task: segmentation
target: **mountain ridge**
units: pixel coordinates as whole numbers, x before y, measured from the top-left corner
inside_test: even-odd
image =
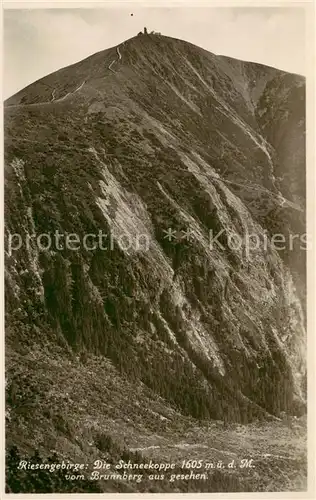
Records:
[[[282,413],[300,417],[306,412],[305,255],[301,238],[305,228],[304,137],[305,130],[304,79],[272,68],[216,56],[181,40],[155,35],[141,35],[45,77],[13,96],[5,107],[6,231],[26,235],[76,234],[81,241],[102,231],[112,243],[110,248],[38,248],[34,241],[14,251],[6,260],[7,345],[23,363],[23,350],[28,360],[36,350],[39,360],[51,350],[53,359],[69,358],[70,366],[79,362],[83,374],[87,368],[84,359],[110,360],[121,375],[148,388],[153,401],[158,397],[181,414],[200,421],[223,420],[244,425],[259,421],[278,422]],[[8,364],[11,384],[25,386],[23,375],[14,376],[15,364]],[[285,250],[278,249],[271,242],[275,233],[285,235]],[[46,397],[29,363],[27,369],[45,405]],[[13,437],[21,426],[19,413],[9,427]],[[261,237],[256,248],[246,248],[249,235]],[[292,138],[295,154],[288,150],[288,137]],[[298,234],[291,249],[291,234]],[[210,234],[218,238],[211,247]],[[30,415],[25,428],[33,424]],[[138,245],[140,236],[147,246]],[[233,237],[241,245],[232,245]],[[123,245],[128,236],[130,245]]]
[[[119,47],[135,42],[149,43],[155,40],[159,37],[159,40],[168,41],[172,42],[173,41],[184,43],[191,47],[212,55],[213,57],[226,60],[231,63],[236,63],[255,66],[255,67],[274,72],[294,75],[302,79],[305,78],[301,75],[292,73],[259,63],[246,60],[241,60],[224,55],[216,54],[208,51],[189,42],[185,42],[180,39],[162,35],[156,35],[148,34],[141,37],[138,35],[124,41],[112,47],[105,49],[103,49],[80,60],[64,67],[58,69],[42,77],[23,88],[5,100],[5,105],[10,106],[10,101],[17,97],[21,93],[36,84],[43,82],[51,76],[57,73],[62,72],[68,68],[72,68],[79,64],[89,61],[92,58],[98,57],[102,55],[102,57],[109,55],[113,56],[115,51]]]

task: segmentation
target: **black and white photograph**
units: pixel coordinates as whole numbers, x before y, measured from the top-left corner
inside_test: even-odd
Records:
[[[3,28],[4,314],[5,376],[5,499],[13,494],[60,494],[165,493],[173,495],[187,493],[296,493],[300,499],[310,493],[307,429],[311,407],[308,403],[309,373],[315,365],[307,363],[309,343],[308,257],[313,245],[307,219],[310,188],[307,173],[307,95],[309,67],[307,53],[308,4],[228,5],[106,2],[97,4],[3,6]]]

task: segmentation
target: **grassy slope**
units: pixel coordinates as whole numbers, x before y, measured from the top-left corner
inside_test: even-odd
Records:
[[[199,421],[183,415],[169,406],[166,401],[157,398],[141,383],[132,384],[118,372],[108,360],[89,355],[84,360],[74,356],[67,356],[61,351],[34,346],[31,350],[19,355],[9,350],[7,357],[11,367],[8,379],[12,387],[9,396],[10,410],[7,415],[8,451],[13,443],[19,442],[21,458],[31,457],[36,449],[43,460],[56,451],[59,461],[71,458],[72,462],[92,463],[97,459],[106,459],[115,463],[123,456],[125,460],[138,461],[173,462],[180,466],[183,460],[193,459],[216,462],[220,460],[226,465],[234,459],[238,467],[234,471],[223,470],[209,474],[209,481],[154,482],[128,483],[132,491],[148,491],[148,487],[156,491],[267,491],[294,491],[304,489],[306,469],[305,448],[305,419],[270,423],[256,423],[247,425],[225,424],[220,421]],[[100,481],[101,491],[120,491],[122,485]],[[241,459],[253,459],[254,469],[240,469]],[[31,484],[34,473],[30,470],[28,480]],[[92,486],[88,484],[83,490],[87,492]],[[32,433],[25,433],[26,429],[32,429]],[[34,373],[34,363],[37,368]]]
[[[159,307],[174,329],[180,343],[188,324],[176,315],[169,295],[158,293],[164,278],[150,262],[138,257],[131,260],[118,251],[106,260],[98,254],[85,253],[77,259],[71,252],[56,256],[42,254],[38,267],[44,269],[44,306],[37,294],[38,280],[24,271],[31,266],[30,256],[21,251],[16,262],[8,261],[12,284],[7,286],[8,326],[7,332],[8,402],[7,446],[18,444],[21,456],[31,456],[36,449],[43,458],[56,451],[59,456],[91,462],[104,453],[115,459],[128,449],[143,448],[141,455],[163,459],[254,457],[258,467],[254,470],[233,472],[234,479],[226,479],[224,471],[216,474],[205,487],[206,491],[277,491],[304,488],[305,466],[305,427],[300,421],[293,421],[293,429],[283,422],[223,425],[218,419],[230,409],[229,419],[242,419],[235,389],[236,384],[274,413],[279,413],[278,404],[292,408],[292,387],[286,371],[287,363],[268,329],[274,321],[279,333],[286,327],[291,305],[284,307],[278,276],[282,266],[276,258],[271,267],[271,275],[252,266],[247,274],[242,261],[229,254],[211,262],[198,245],[185,248],[177,271],[190,302],[203,311],[207,331],[217,336],[225,362],[230,369],[229,377],[220,380],[198,356],[184,363],[183,346],[171,349],[166,331],[159,323],[154,336],[149,323],[157,319],[148,306]],[[21,228],[29,232],[33,222],[37,233],[56,230],[82,233],[108,227],[87,186],[101,196],[99,183],[105,163],[122,187],[141,198],[152,218],[156,237],[170,263],[179,265],[176,250],[163,239],[162,229],[183,222],[179,213],[161,194],[155,181],[159,181],[185,211],[194,217],[202,231],[219,220],[209,214],[217,203],[232,228],[239,228],[239,203],[230,206],[222,186],[211,200],[180,156],[198,152],[204,161],[229,182],[240,181],[243,187],[227,184],[249,209],[252,216],[264,224],[266,212],[277,207],[274,187],[269,176],[267,156],[248,134],[259,134],[254,112],[258,91],[275,75],[275,70],[223,60],[183,42],[153,38],[147,46],[134,39],[121,48],[123,61],[115,67],[115,75],[106,69],[116,53],[114,48],[52,75],[15,96],[8,104],[24,104],[6,109],[7,223],[12,233]],[[222,299],[223,277],[215,273],[222,261],[226,270],[233,270],[227,301]],[[261,296],[270,296],[266,282],[273,282],[280,297],[265,314]],[[265,378],[256,372],[256,357],[245,357],[250,345],[268,364]],[[17,180],[9,165],[15,157],[24,159],[26,181]],[[201,484],[164,485],[155,484],[156,491],[202,489]],[[49,102],[55,88],[57,99],[76,89],[88,77],[87,82],[78,93],[60,102]],[[245,81],[259,80],[253,89],[245,93]],[[119,491],[121,485],[100,485],[104,491]],[[198,70],[198,76],[188,63],[175,65],[183,56]],[[265,186],[267,197],[259,195],[253,186]],[[234,349],[240,332],[243,344],[240,353]],[[242,312],[246,305],[250,314],[246,324]],[[205,263],[214,265],[205,279]],[[20,297],[14,296],[16,283],[20,286]],[[243,126],[233,121],[237,115],[243,119]],[[265,351],[265,335],[272,351]],[[217,419],[211,423],[203,419],[205,415]],[[58,491],[68,491],[63,484],[56,487]],[[32,206],[31,219],[25,210]],[[92,146],[98,154],[95,158],[90,150]],[[199,421],[182,413],[201,417]],[[144,485],[132,488],[149,488],[154,486]],[[105,444],[110,435],[112,446]],[[206,382],[202,370],[210,376]],[[85,492],[92,485],[82,485]]]

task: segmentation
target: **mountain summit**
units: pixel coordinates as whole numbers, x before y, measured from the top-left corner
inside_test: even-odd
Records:
[[[260,421],[279,421],[281,414],[303,416],[306,402],[305,257],[301,243],[305,228],[305,78],[258,64],[215,55],[189,43],[157,34],[142,34],[38,80],[5,102],[5,137],[7,253],[6,270],[6,334],[9,408],[8,441],[25,452],[35,448],[45,455],[48,449],[83,457],[100,446],[96,436],[105,425],[112,438],[122,435],[131,450],[135,447],[128,431],[132,425],[136,436],[147,436],[146,425],[157,428],[162,436],[158,448],[174,434],[176,421],[186,429],[189,421],[198,427],[209,420],[247,424]],[[72,235],[72,248],[65,243],[67,235]],[[57,245],[55,234],[63,235]],[[44,444],[47,435],[52,445]]]

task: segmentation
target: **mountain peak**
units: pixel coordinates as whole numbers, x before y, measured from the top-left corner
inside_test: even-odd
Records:
[[[188,42],[151,32],[146,34],[141,33],[115,46],[92,55],[79,62],[55,72],[41,79],[17,93],[5,102],[5,106],[30,105],[66,102],[75,95],[88,98],[103,88],[104,92],[119,88],[123,91],[136,80],[141,84],[150,81],[164,84],[168,82],[173,85],[178,78],[178,84],[196,87],[195,80],[198,86],[202,86],[207,94],[212,93],[213,82],[227,81],[231,87],[234,79],[240,87],[249,88],[247,70],[253,71],[260,74],[263,78],[263,84],[278,71],[263,67],[260,72],[255,64],[236,61],[234,65],[226,60]],[[206,71],[208,76],[205,80],[202,73]]]
[[[299,417],[306,411],[305,254],[302,240],[290,236],[305,233],[305,107],[304,80],[272,68],[218,56],[187,42],[156,34],[144,33],[42,78],[8,100],[5,111],[6,219],[8,251],[6,265],[6,335],[9,405],[8,443],[21,446],[24,452],[39,447],[48,456],[50,444],[65,461],[75,449],[80,463],[90,463],[92,456],[113,455],[113,464],[136,445],[147,454],[154,450],[156,463],[187,458],[188,443],[199,443],[207,461],[215,449],[216,457],[249,455],[249,441],[225,426],[231,422],[244,425],[242,435],[259,426],[256,452],[251,440],[251,455],[264,467],[262,448],[283,461],[251,480],[253,490],[289,488],[288,470],[296,480],[305,464],[295,450],[283,451],[284,433],[276,446],[275,427],[261,427],[260,420],[280,424],[283,414]],[[221,487],[228,474],[220,471],[202,486],[212,492]],[[249,491],[249,474],[233,477],[232,488]],[[201,488],[197,483],[176,483],[181,492]],[[17,455],[12,453],[12,483],[15,488]],[[119,491],[123,484],[104,483],[100,487]],[[161,491],[163,481],[150,481],[149,489]],[[283,249],[274,242],[275,234],[284,238]],[[112,446],[103,429],[115,436]],[[26,236],[20,246],[17,235]],[[115,440],[126,440],[118,447]]]

